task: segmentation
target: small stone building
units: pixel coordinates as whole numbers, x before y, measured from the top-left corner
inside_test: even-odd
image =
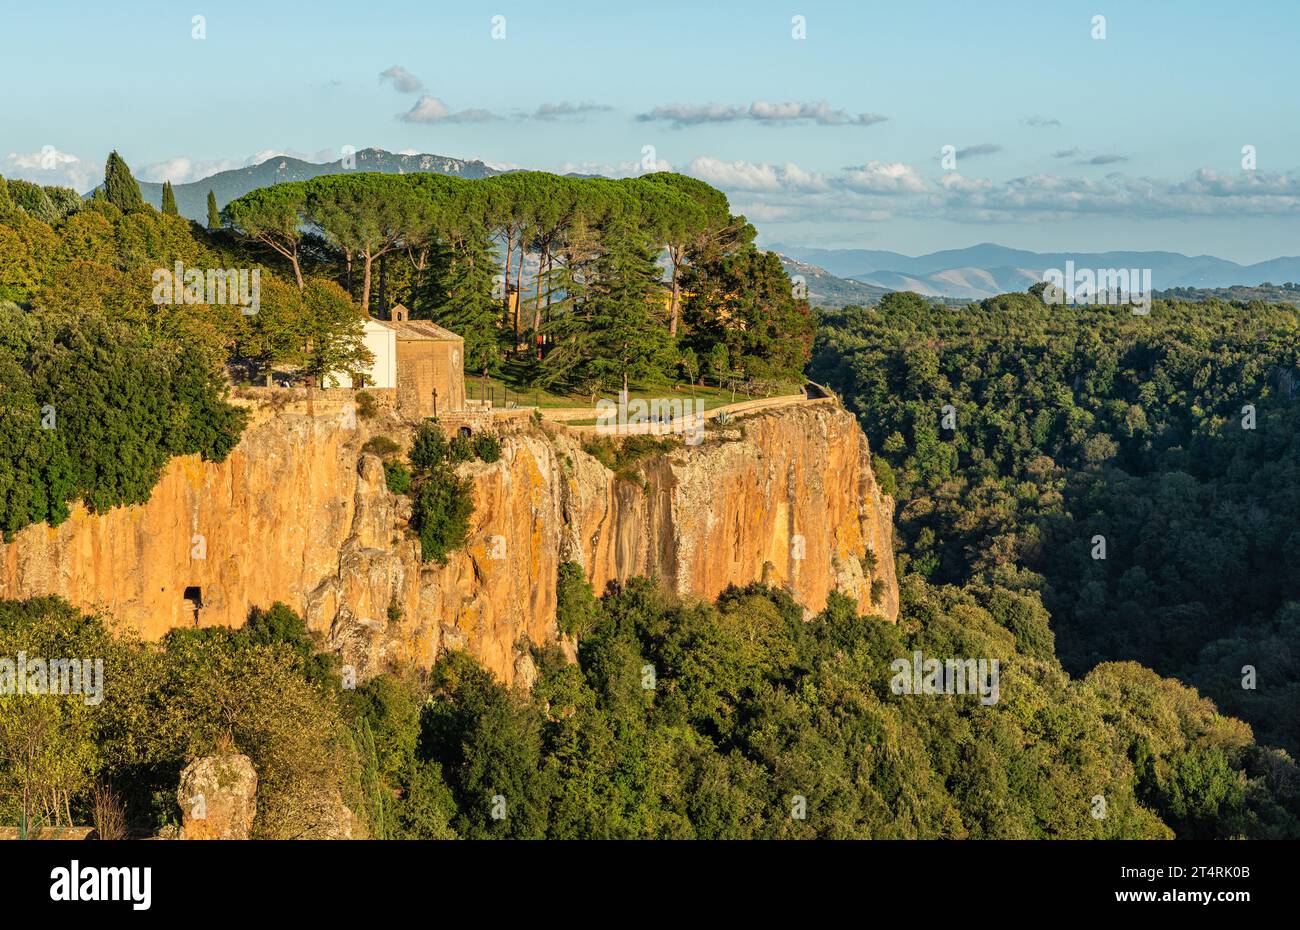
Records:
[[[463,411],[465,407],[464,362],[464,338],[430,321],[409,319],[409,311],[402,304],[392,307],[390,320],[381,321],[396,333],[396,372],[397,406],[400,413],[414,419]]]

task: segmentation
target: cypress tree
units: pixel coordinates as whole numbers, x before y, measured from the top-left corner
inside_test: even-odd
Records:
[[[170,181],[166,181],[163,186],[161,207],[163,214],[171,216],[177,216],[179,215],[172,185]]]
[[[0,175],[0,215],[5,214],[12,205],[8,184],[4,178]]]
[[[602,236],[603,253],[595,260],[595,273],[586,307],[591,331],[599,336],[590,343],[590,355],[585,364],[587,380],[600,383],[604,388],[614,388],[627,379],[638,381],[663,381],[673,358],[673,341],[664,326],[658,325],[655,314],[660,275],[652,248],[630,217],[617,217]]]
[[[109,156],[106,164],[104,188],[108,201],[124,211],[140,210],[145,206],[140,189],[129,168],[117,152],[113,151]]]
[[[491,251],[491,243],[485,232],[477,231],[468,235],[458,247],[440,250],[429,273],[429,279],[435,283],[422,294],[433,307],[431,318],[464,338],[464,370],[468,372],[497,371],[501,365],[498,340],[499,304],[492,296],[496,264]]]
[[[210,189],[207,196],[207,203],[208,229],[219,229],[222,224],[214,192]]]

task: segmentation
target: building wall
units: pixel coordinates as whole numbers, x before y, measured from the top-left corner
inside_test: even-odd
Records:
[[[397,344],[397,386],[398,408],[401,413],[414,418],[434,416],[433,390],[437,388],[437,406],[439,414],[463,411],[465,404],[463,369],[463,340],[433,341],[398,339]]]
[[[364,346],[374,355],[374,361],[368,374],[368,386],[383,389],[391,389],[397,387],[397,346],[396,333],[390,328],[372,320],[367,320],[364,330]],[[335,387],[350,388],[355,387],[350,376],[343,371],[329,374],[324,381],[325,387],[330,388]]]

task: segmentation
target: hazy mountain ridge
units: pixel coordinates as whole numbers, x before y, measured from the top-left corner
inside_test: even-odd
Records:
[[[911,290],[930,296],[977,298],[1026,289],[1049,268],[1063,269],[1069,260],[1078,268],[1150,268],[1156,290],[1180,287],[1214,288],[1300,281],[1300,257],[1280,257],[1247,266],[1209,255],[1193,256],[1161,251],[1067,252],[1038,253],[985,243],[964,249],[946,250],[913,257],[890,251],[851,249],[819,249],[780,244],[772,247],[793,259],[817,265],[832,274],[890,290]]]
[[[787,274],[793,279],[800,275],[807,287],[807,297],[814,306],[835,307],[875,303],[888,289],[851,279],[836,276],[817,266],[777,253]]]

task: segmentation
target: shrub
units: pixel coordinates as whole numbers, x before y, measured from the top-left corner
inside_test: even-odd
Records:
[[[464,436],[458,435],[451,440],[449,447],[450,461],[454,464],[458,464],[469,460],[474,457],[474,447],[470,439]]]
[[[446,564],[448,553],[463,546],[468,535],[469,521],[474,509],[470,481],[459,479],[452,464],[472,455],[472,448],[467,438],[459,437],[452,443],[448,443],[435,419],[428,419],[418,427],[408,458],[411,465],[411,494],[414,504],[410,525],[420,538],[423,560]]]
[[[879,605],[883,600],[886,588],[885,582],[881,579],[875,579],[871,582],[870,595],[872,605]]]
[[[501,445],[498,437],[488,434],[481,434],[474,439],[473,446],[475,455],[485,463],[493,463],[499,460],[501,456]]]
[[[446,463],[451,455],[449,445],[435,419],[428,419],[421,424],[416,432],[408,459],[415,474],[420,475],[428,472]]]
[[[594,595],[592,587],[586,579],[582,566],[575,562],[568,561],[560,564],[557,575],[557,608],[556,617],[558,630],[567,636],[576,637],[584,635],[596,625],[600,606]]]
[[[389,491],[394,494],[403,495],[409,492],[412,482],[412,476],[410,470],[398,460],[386,461],[384,467],[386,484]]]
[[[399,452],[401,447],[397,442],[386,436],[378,435],[369,439],[362,447],[362,453],[373,454],[385,459]]]
[[[378,413],[378,405],[373,396],[365,392],[359,392],[356,396],[356,403],[357,411],[361,418],[368,420],[373,418]]]
[[[411,522],[420,539],[423,560],[445,565],[450,552],[463,546],[468,535],[470,518],[474,508],[469,481],[459,478],[449,466],[443,465],[418,480],[414,495],[414,504]]]

